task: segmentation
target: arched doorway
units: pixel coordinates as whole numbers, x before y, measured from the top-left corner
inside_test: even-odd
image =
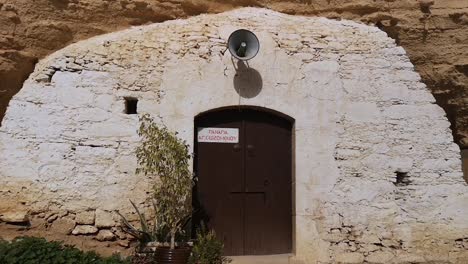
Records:
[[[194,202],[201,209],[194,218],[195,222],[202,220],[211,228],[215,230],[218,236],[225,243],[225,255],[260,255],[290,253],[292,248],[292,135],[293,119],[263,108],[241,107],[219,109],[203,113],[195,118],[195,149],[194,162],[195,174],[198,179],[194,194]]]

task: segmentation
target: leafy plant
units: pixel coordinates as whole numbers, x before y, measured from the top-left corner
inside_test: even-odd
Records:
[[[141,213],[137,206],[130,200],[130,202],[134,208],[139,217],[140,223],[140,229],[131,224],[121,213],[117,211],[117,212],[121,217],[121,227],[123,231],[131,235],[139,241],[140,247],[150,242],[156,242],[161,240],[162,227],[158,223],[157,215],[155,215],[152,222],[147,220],[144,213]],[[154,200],[152,200],[153,207],[156,211],[156,204]]]
[[[177,133],[173,133],[168,130],[166,126],[158,126],[148,114],[145,114],[139,118],[141,123],[138,133],[142,140],[141,145],[137,148],[136,152],[138,163],[137,173],[144,173],[145,175],[160,176],[154,186],[154,197],[157,202],[155,208],[156,217],[160,226],[167,229],[170,239],[170,245],[171,249],[175,249],[175,244],[176,236],[183,232],[182,227],[191,216],[191,212],[192,174],[189,168],[189,161],[190,159],[189,148],[186,142],[177,137]]]
[[[195,243],[192,249],[192,254],[189,260],[189,264],[223,264],[230,263],[231,259],[223,256],[223,249],[224,245],[216,236],[215,232],[213,230],[207,231],[202,225],[202,229],[197,233],[197,238]]]
[[[49,242],[43,238],[31,237],[19,237],[10,242],[0,240],[0,263],[5,264],[89,264],[131,264],[130,259],[124,259],[117,255],[114,255],[110,257],[102,257],[93,252],[84,252],[69,245],[64,245],[60,242],[55,241]]]

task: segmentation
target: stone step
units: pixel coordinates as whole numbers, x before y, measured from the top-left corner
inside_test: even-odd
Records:
[[[288,264],[289,260],[290,254],[282,254],[280,255],[276,255],[254,256],[238,256],[230,257],[233,261],[232,260],[231,264]]]

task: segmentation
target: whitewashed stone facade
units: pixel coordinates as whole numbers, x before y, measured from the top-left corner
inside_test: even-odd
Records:
[[[74,234],[97,234],[99,229],[113,230],[117,219],[111,211],[131,212],[128,199],[141,203],[148,197],[152,180],[135,174],[138,116],[124,114],[124,97],[138,98],[138,112],[159,116],[166,125],[192,145],[195,115],[211,109],[239,104],[265,107],[284,113],[295,119],[295,179],[294,252],[291,263],[415,263],[432,261],[436,263],[468,263],[468,188],[463,179],[458,147],[454,144],[447,118],[415,71],[404,50],[379,29],[354,22],[292,16],[261,9],[246,8],[217,15],[206,15],[135,28],[94,38],[71,45],[41,61],[22,89],[11,101],[0,131],[0,196],[2,200],[0,217],[16,212],[21,216],[40,214],[52,222],[69,217]],[[251,29],[260,38],[261,50],[257,57],[249,62],[250,69],[232,60],[228,52],[223,54],[228,35],[237,28]]]

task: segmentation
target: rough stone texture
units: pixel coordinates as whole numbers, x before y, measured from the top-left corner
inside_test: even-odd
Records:
[[[51,226],[53,232],[61,233],[62,234],[67,235],[71,234],[74,229],[76,224],[73,220],[66,218],[62,218],[55,220]]]
[[[364,257],[362,254],[358,253],[343,253],[336,256],[335,262],[338,264],[359,264],[364,262]]]
[[[0,81],[0,121],[10,98],[20,89],[23,82],[32,71],[37,59],[76,41],[131,26],[162,21],[205,13],[216,13],[242,6],[260,6],[286,13],[349,19],[377,25],[386,32],[408,51],[409,56],[426,84],[430,87],[438,102],[448,114],[457,143],[464,148],[468,148],[468,61],[468,1],[460,0],[436,0],[432,1],[402,0],[397,1],[379,0],[363,0],[347,1],[325,0],[244,0],[240,1],[212,0],[127,0],[123,1],[95,0],[0,0]]]
[[[95,226],[89,225],[76,225],[72,232],[73,235],[83,235],[94,234],[98,232],[99,231]]]
[[[45,237],[49,240],[62,241],[66,244],[74,245],[85,251],[97,251],[101,254],[109,256],[117,252],[124,255],[129,255],[134,252],[134,248],[128,248],[120,246],[118,242],[130,244],[128,240],[120,240],[100,242],[96,238],[96,234],[84,235],[70,235],[75,226],[74,215],[71,211],[67,216],[63,216],[63,212],[61,212],[58,219],[51,223],[48,223],[44,218],[45,213],[34,214],[29,216],[29,225],[7,224],[0,221],[0,236],[2,239],[11,240],[17,237],[24,236],[28,236]]]
[[[392,253],[388,252],[377,252],[373,253],[370,253],[369,256],[366,257],[366,261],[370,264],[385,264],[392,263],[392,262],[395,257]]]
[[[208,15],[141,27],[98,37],[72,45],[44,59],[11,102],[0,130],[0,197],[9,205],[20,199],[33,212],[68,210],[72,212],[96,210],[96,227],[100,212],[119,210],[126,215],[132,211],[128,198],[141,205],[155,179],[134,174],[136,164],[134,150],[138,143],[138,116],[124,114],[124,97],[131,96],[139,99],[139,113],[150,112],[189,143],[193,142],[193,119],[199,113],[222,106],[253,105],[273,109],[295,118],[295,263],[331,263],[342,255],[367,257],[370,253],[389,252],[396,255],[401,263],[420,259],[435,262],[466,263],[464,241],[468,236],[468,189],[462,175],[458,147],[453,141],[449,122],[429,91],[413,68],[404,50],[379,29],[348,21],[334,21],[322,18],[296,17],[259,9],[247,8],[219,15]],[[246,66],[231,59],[228,53],[223,54],[226,39],[233,30],[242,27],[256,32],[262,44],[261,53]]]
[[[0,213],[0,221],[2,221],[8,223],[20,223],[27,222],[28,220],[28,212],[26,211],[16,210],[14,211],[5,211]]]
[[[95,219],[95,211],[81,211],[83,212],[78,212],[75,217],[75,222],[78,224],[90,225],[94,225]]]
[[[128,248],[130,245],[128,241],[124,240],[119,240],[118,243],[118,245],[124,248]]]
[[[115,240],[116,237],[115,236],[110,230],[99,230],[98,235],[97,233],[96,239],[99,241],[110,241]]]
[[[101,228],[109,228],[115,226],[115,222],[113,218],[113,214],[109,212],[98,209],[96,211],[96,219],[95,223],[96,227]]]

